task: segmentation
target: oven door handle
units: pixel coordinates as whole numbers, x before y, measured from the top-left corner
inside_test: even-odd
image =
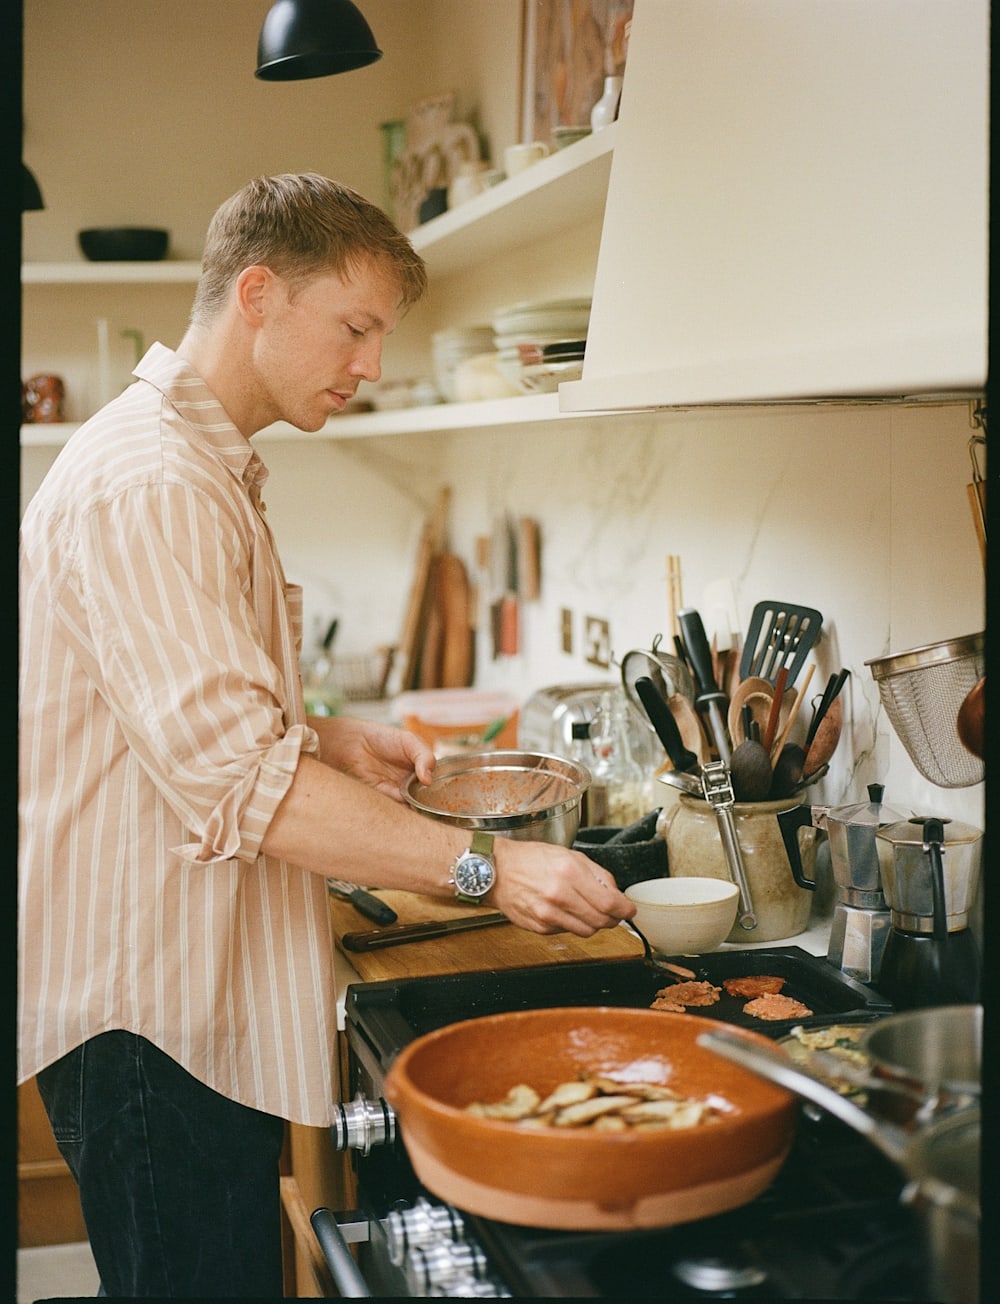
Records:
[[[351,1252],[347,1241],[334,1213],[326,1207],[315,1209],[309,1218],[340,1298],[369,1298],[374,1297]],[[357,1239],[368,1239],[366,1235]]]

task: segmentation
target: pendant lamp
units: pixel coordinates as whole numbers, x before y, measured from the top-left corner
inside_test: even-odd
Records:
[[[276,0],[266,15],[259,37],[256,77],[266,80],[297,80],[338,74],[371,64],[382,57],[369,25],[351,0]]]
[[[21,212],[44,210],[44,204],[38,182],[29,168],[22,162],[22,189]]]

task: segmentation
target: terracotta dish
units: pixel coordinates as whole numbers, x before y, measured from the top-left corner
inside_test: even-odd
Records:
[[[510,1223],[566,1229],[620,1229],[667,1226],[707,1217],[748,1203],[772,1182],[791,1145],[798,1108],[794,1095],[696,1045],[697,1035],[719,1025],[717,1020],[645,1009],[583,1007],[519,1011],[464,1021],[429,1033],[409,1044],[394,1062],[385,1082],[385,1096],[398,1114],[401,1134],[416,1174],[432,1193],[466,1211]],[[708,1099],[722,1108],[723,1118],[688,1128],[597,1132],[577,1128],[529,1127],[466,1113],[472,1101],[496,1102],[521,1082],[544,1094],[582,1072],[667,1085],[686,1096]],[[772,1043],[757,1033],[736,1030],[753,1042]]]

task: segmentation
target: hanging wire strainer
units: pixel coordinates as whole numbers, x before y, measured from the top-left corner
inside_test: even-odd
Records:
[[[877,684],[882,702],[899,739],[919,772],[937,786],[951,788],[971,786],[984,780],[985,765],[960,740],[957,724],[959,711],[968,692],[985,673],[984,633],[977,633],[866,661]]]

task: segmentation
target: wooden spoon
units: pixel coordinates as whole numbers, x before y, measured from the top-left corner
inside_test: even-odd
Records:
[[[772,784],[772,768],[769,754],[761,743],[751,739],[745,739],[732,750],[730,762],[730,774],[734,797],[737,802],[751,802],[767,800]]]
[[[837,746],[842,732],[843,712],[842,698],[838,697],[831,703],[819,724],[807,750],[803,770],[804,776],[808,778],[825,765],[829,760]]]
[[[754,720],[758,722],[763,735],[775,690],[769,681],[761,677],[751,676],[741,681],[731,696],[728,714],[728,726],[731,740],[735,746],[746,738],[742,720],[742,709],[745,704],[750,706]]]
[[[682,694],[674,693],[667,700],[667,704],[677,724],[684,746],[698,757],[700,764],[710,759],[710,750],[701,722],[701,718],[690,699]]]
[[[771,789],[769,795],[772,800],[784,799],[791,796],[803,779],[805,753],[800,745],[792,743],[785,743],[774,763]]]

